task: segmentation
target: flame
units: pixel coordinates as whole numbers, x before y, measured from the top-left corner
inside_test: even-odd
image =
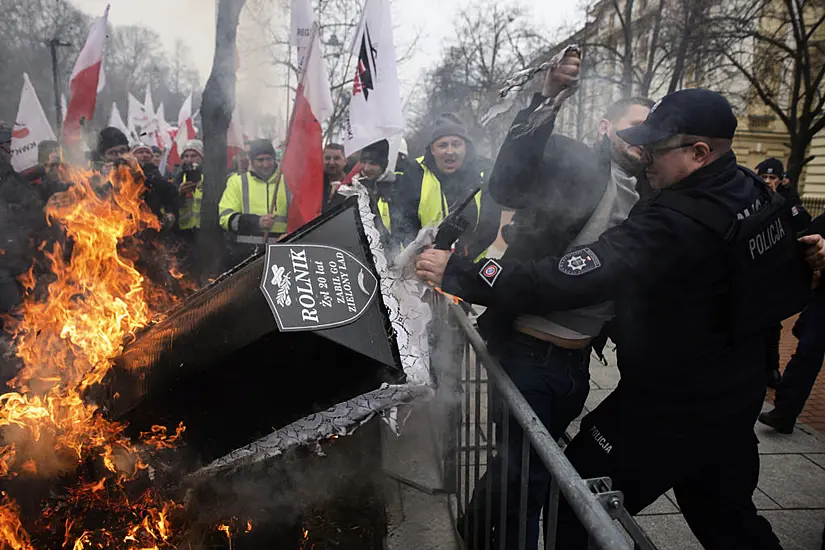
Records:
[[[54,278],[48,286],[48,298],[39,300],[29,291],[19,312],[5,320],[23,366],[9,385],[15,390],[0,396],[0,427],[4,441],[0,449],[0,476],[6,477],[23,474],[53,477],[76,469],[84,461],[99,460],[107,475],[69,487],[65,498],[78,516],[60,522],[64,529],[64,549],[117,548],[140,550],[178,547],[172,536],[170,516],[183,507],[171,501],[164,501],[149,488],[136,498],[124,485],[147,467],[133,443],[124,435],[125,426],[107,420],[97,406],[83,401],[84,391],[103,380],[118,355],[139,330],[158,317],[159,310],[150,306],[162,291],[145,279],[121,248],[122,243],[146,228],[160,229],[160,224],[142,200],[143,176],[123,166],[107,180],[92,172],[68,169],[63,179],[72,183],[67,191],[54,195],[45,209],[50,224],[60,224],[73,245],[69,251],[56,243],[52,251],[42,250]],[[15,502],[4,494],[0,507],[0,548],[34,550]],[[140,437],[146,448],[157,451],[175,446],[185,429],[181,423],[170,436],[165,426],[154,426]],[[119,518],[112,530],[84,528],[77,523],[86,514],[108,513]],[[66,506],[46,506],[41,522],[64,513]],[[33,290],[37,282],[32,268],[19,279],[28,291]]]

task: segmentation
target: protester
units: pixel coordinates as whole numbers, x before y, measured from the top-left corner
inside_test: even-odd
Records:
[[[324,197],[324,209],[328,208],[335,194],[337,187],[345,178],[347,174],[347,160],[343,145],[336,143],[329,143],[325,148],[323,153],[324,163],[324,185],[323,189]]]
[[[236,245],[231,256],[231,263],[244,259],[255,247],[263,244],[267,233],[276,238],[286,232],[290,196],[283,177],[278,174],[275,150],[271,142],[265,139],[251,141],[250,148],[251,171],[234,175],[229,178],[218,208],[220,225],[226,231],[233,235]],[[269,212],[275,198],[274,212]]]
[[[197,232],[201,226],[201,207],[203,196],[203,173],[204,151],[203,144],[200,140],[194,139],[186,143],[181,154],[181,169],[175,178],[174,183],[177,188],[180,199],[178,228],[180,233],[190,244],[194,244]]]
[[[622,376],[619,387],[582,421],[582,429],[567,448],[567,456],[583,478],[610,476],[615,490],[623,491],[626,510],[635,515],[672,487],[685,518],[702,545],[707,549],[781,548],[767,521],[758,515],[751,499],[758,479],[759,456],[753,426],[765,397],[764,328],[805,302],[809,283],[799,265],[798,250],[785,204],[760,181],[738,167],[731,146],[737,122],[728,101],[714,92],[693,89],[669,94],[651,112],[644,124],[617,133],[621,139],[642,149],[650,186],[658,192],[653,200],[637,205],[627,220],[603,233],[596,243],[580,244],[568,252],[529,262],[490,260],[480,266],[446,251],[426,250],[416,263],[419,276],[472,303],[540,314],[616,300],[619,368]],[[570,506],[560,503],[557,546],[567,549],[587,548],[587,538]],[[747,241],[771,231],[772,252],[747,260]],[[820,268],[825,262],[821,236],[805,237],[812,267]],[[734,227],[738,229],[735,241],[727,238]],[[778,294],[767,291],[777,285],[784,289]]]
[[[497,158],[489,183],[490,193],[497,203],[516,210],[513,222],[502,231],[509,246],[503,258],[525,261],[563,254],[576,246],[597,239],[602,232],[624,220],[639,197],[636,187],[647,187],[635,177],[641,170],[640,154],[617,136],[616,132],[641,124],[645,119],[653,102],[643,98],[622,99],[610,107],[599,125],[599,140],[594,148],[553,133],[556,114],[578,81],[581,60],[570,56],[548,74],[542,93],[536,93],[529,106],[518,114]],[[580,414],[589,391],[588,370],[591,345],[613,315],[613,304],[606,303],[585,308],[541,315],[517,314],[510,309],[492,308],[479,320],[479,328],[487,339],[488,346],[555,439],[561,437],[570,422]],[[508,545],[515,545],[518,539],[519,490],[521,477],[522,432],[516,422],[510,422],[508,472]],[[530,461],[527,518],[527,548],[536,548],[540,513],[547,500],[550,476],[540,459],[533,454]],[[465,522],[483,521],[488,486],[483,481],[478,484],[469,509],[469,517],[463,519],[460,532]],[[548,97],[557,98],[550,114],[534,132],[522,134],[517,130],[537,115],[536,110]],[[500,474],[500,460],[498,456],[486,477],[496,479]],[[542,369],[535,368],[535,357],[543,358]]]
[[[8,314],[22,302],[23,289],[16,279],[31,267],[33,258],[39,242],[37,236],[47,226],[43,209],[44,205],[35,189],[15,172],[11,164],[11,153],[12,127],[0,125],[0,252],[0,319],[0,328],[3,323],[3,315]]]
[[[392,223],[394,235],[403,242],[412,241],[422,227],[437,224],[449,214],[451,208],[455,208],[466,199],[473,190],[484,186],[485,178],[490,174],[490,163],[476,154],[473,143],[461,121],[454,114],[444,114],[434,122],[429,145],[424,156],[409,163],[403,176],[399,178]],[[463,213],[466,218],[471,221],[471,227],[456,244],[456,250],[472,258],[480,258],[498,236],[501,216],[501,209],[486,190],[481,190]]]
[[[145,176],[144,184],[147,189],[143,199],[165,228],[174,227],[178,214],[178,194],[175,186],[160,174],[158,167],[155,163],[155,156],[151,147],[139,144],[132,149],[132,153],[137,160]]]
[[[151,148],[152,156],[152,161],[155,166],[160,170],[164,151],[160,147],[154,146]]]

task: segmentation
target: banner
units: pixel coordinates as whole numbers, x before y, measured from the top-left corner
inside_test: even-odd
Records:
[[[353,55],[357,58],[351,99],[345,121],[345,149],[347,156],[385,138],[390,142],[389,169],[394,170],[401,138],[405,128],[392,29],[389,0],[367,0],[364,16],[353,43]]]

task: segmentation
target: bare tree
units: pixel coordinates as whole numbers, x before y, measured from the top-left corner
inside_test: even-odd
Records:
[[[420,92],[421,97],[412,124],[415,131],[408,141],[416,148],[426,146],[427,127],[441,113],[452,112],[461,117],[482,153],[493,155],[503,139],[510,121],[501,116],[485,127],[480,124],[481,118],[498,99],[497,92],[502,82],[514,71],[527,67],[548,44],[544,36],[533,24],[529,13],[516,6],[502,6],[480,0],[473,3],[460,13],[454,25],[455,40],[447,49],[438,64],[428,75],[427,84]]]
[[[209,274],[214,272],[222,241],[222,237],[218,223],[218,204],[224,188],[226,169],[226,161],[227,133],[235,103],[236,69],[236,42],[239,19],[245,0],[220,0],[217,7],[216,46],[212,70],[204,89],[201,108],[204,142],[204,194],[201,212],[201,228],[198,238],[197,248],[202,273]]]
[[[825,128],[825,7],[820,0],[739,0],[707,16],[704,23],[709,29],[709,43],[714,54],[723,59],[747,82],[750,106],[755,101],[763,103],[769,111],[781,121],[789,135],[789,154],[788,169],[791,180],[796,186],[804,166],[814,157],[808,157],[807,152],[813,137]]]

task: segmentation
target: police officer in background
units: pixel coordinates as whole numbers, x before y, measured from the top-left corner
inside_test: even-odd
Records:
[[[608,476],[625,497],[625,507],[635,515],[672,487],[686,520],[705,549],[781,548],[767,520],[759,516],[751,499],[758,480],[759,459],[753,427],[765,397],[764,328],[802,307],[809,294],[810,269],[802,263],[783,199],[772,193],[753,173],[738,167],[731,145],[737,122],[728,101],[718,94],[698,88],[671,93],[652,109],[644,124],[617,133],[625,142],[642,147],[648,181],[656,192],[652,200],[637,204],[623,223],[608,230],[594,243],[582,245],[564,255],[531,262],[486,261],[480,265],[448,252],[429,249],[417,258],[417,275],[470,302],[536,313],[567,310],[614,299],[617,313],[616,339],[621,380],[616,390],[583,420],[581,430],[566,451],[582,478]],[[562,503],[558,523],[558,548],[587,548],[587,536],[570,508]],[[821,236],[811,236],[802,242],[818,248],[810,262],[816,266],[825,262]]]
[[[801,199],[795,189],[786,183],[784,166],[781,160],[771,157],[764,160],[756,167],[756,171],[769,187],[781,195],[794,206],[793,214],[795,231],[800,232],[806,230],[811,221],[811,217],[802,205]],[[777,323],[774,327],[770,327],[766,333],[768,381],[768,386],[775,389],[779,388],[782,378],[779,368],[780,354],[779,350],[782,328],[782,323]]]

